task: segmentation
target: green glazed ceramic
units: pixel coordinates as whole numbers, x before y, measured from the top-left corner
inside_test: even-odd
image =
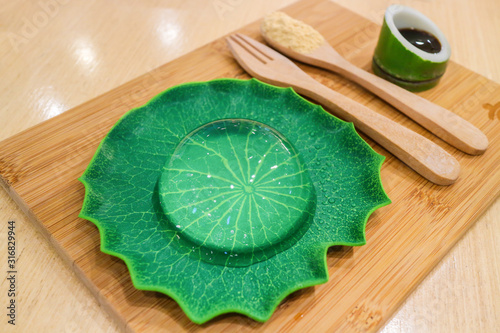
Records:
[[[390,5],[386,11],[378,42],[373,57],[372,68],[375,74],[400,86],[411,91],[422,91],[436,86],[445,72],[451,53],[451,49],[447,40],[438,27],[428,18],[421,13],[409,7],[398,5]],[[440,42],[440,51],[436,53],[429,53],[417,47],[404,37],[400,31],[403,29],[414,29],[431,33]]]
[[[161,292],[173,298],[193,322],[202,323],[223,313],[238,312],[259,321],[267,320],[284,297],[296,290],[328,281],[326,250],[333,245],[365,245],[365,224],[371,212],[390,202],[380,183],[380,169],[384,157],[376,153],[356,133],[351,123],[343,122],[298,95],[291,89],[278,88],[255,80],[221,79],[207,82],[188,83],[168,89],[143,106],[130,111],[119,120],[102,142],[84,174],[79,179],[85,186],[86,193],[80,216],[95,223],[101,235],[101,251],[125,260],[135,288]]]

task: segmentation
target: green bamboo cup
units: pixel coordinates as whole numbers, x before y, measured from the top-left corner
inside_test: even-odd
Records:
[[[375,74],[410,91],[421,91],[429,89],[437,85],[444,73],[451,54],[451,50],[448,41],[440,30],[431,20],[421,13],[409,7],[400,5],[390,5],[386,11],[377,46],[373,55],[372,67]],[[404,29],[415,29],[429,33],[435,37],[440,42],[440,50],[435,53],[426,52],[414,45],[404,37],[400,31]]]

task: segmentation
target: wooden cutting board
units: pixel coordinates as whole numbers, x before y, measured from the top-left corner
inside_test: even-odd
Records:
[[[382,168],[382,181],[393,203],[376,211],[367,223],[367,245],[355,248],[333,247],[327,254],[330,277],[329,283],[295,292],[282,303],[268,322],[261,324],[239,315],[224,315],[200,327],[191,323],[173,300],[159,293],[140,291],[133,287],[125,265],[121,260],[101,253],[98,230],[92,223],[78,218],[84,194],[83,185],[76,180],[86,168],[100,141],[115,122],[128,110],[141,105],[166,88],[188,81],[202,81],[225,77],[249,78],[232,58],[222,38],[90,101],[0,143],[0,172],[2,184],[92,291],[105,309],[129,330],[143,332],[158,329],[170,330],[245,331],[264,330],[273,331],[374,331],[381,327],[416,286],[493,201],[500,191],[500,86],[452,62],[439,86],[420,95],[459,114],[484,131],[490,140],[490,147],[483,156],[470,156],[453,149],[371,94],[336,75],[306,66],[301,66],[321,82],[422,134],[442,146],[459,160],[462,166],[462,175],[455,185],[447,187],[435,186],[419,176],[380,147],[367,139],[376,151],[388,157]],[[358,66],[368,70],[380,27],[353,13],[326,0],[304,1],[286,8],[287,13],[314,26],[344,56]],[[258,22],[239,30],[259,39]]]

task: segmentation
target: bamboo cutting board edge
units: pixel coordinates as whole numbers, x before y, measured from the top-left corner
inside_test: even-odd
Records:
[[[113,319],[119,326],[123,330],[127,332],[135,332],[128,324],[127,322],[111,304],[100,292],[84,272],[75,264],[75,260],[71,258],[62,246],[56,241],[52,235],[44,225],[28,207],[28,205],[23,200],[0,174],[0,185],[21,209],[38,231],[54,249],[58,255],[62,258],[63,262],[76,274],[81,281],[91,292],[97,300],[100,305]]]

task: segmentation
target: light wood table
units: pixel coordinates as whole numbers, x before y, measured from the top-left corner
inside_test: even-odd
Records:
[[[294,0],[265,1],[221,0],[198,1],[194,0],[164,1],[156,0],[102,1],[41,0],[37,1],[2,1],[0,12],[0,139],[4,139],[80,104],[194,49],[288,4]],[[500,238],[500,200],[497,200],[407,300],[384,328],[382,332],[494,332],[500,328],[500,246],[495,240]],[[0,260],[3,273],[7,271],[7,221],[12,220],[16,222],[18,285],[16,327],[7,324],[6,312],[8,283],[4,278],[0,283],[0,332],[116,332],[119,328],[101,308],[90,293],[36,230],[33,225],[4,191],[0,189]],[[448,38],[452,47],[452,60],[495,81],[500,83],[500,38],[500,2],[496,0],[441,0],[403,0],[399,2],[418,9],[435,21]],[[380,24],[385,10],[394,1],[376,0],[337,0],[336,2]]]

